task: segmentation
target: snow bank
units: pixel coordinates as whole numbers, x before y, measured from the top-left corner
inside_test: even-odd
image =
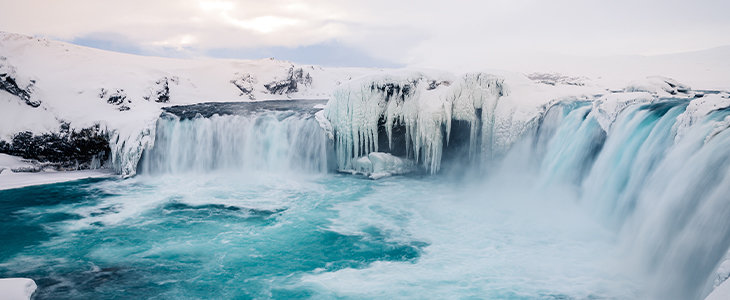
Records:
[[[91,178],[103,178],[115,176],[115,173],[109,170],[100,169],[102,170],[89,170],[67,171],[48,171],[33,173],[26,173],[28,172],[19,173],[3,172],[0,176],[0,190],[18,188],[30,186],[56,183],[72,181]]]
[[[101,170],[60,171],[51,171],[40,169],[31,162],[20,157],[12,156],[5,154],[0,154],[0,190],[17,188],[29,186],[71,181],[89,178],[98,178],[115,176],[110,170],[99,169]]]
[[[655,95],[666,96],[676,95],[680,93],[687,93],[692,89],[687,85],[683,84],[671,78],[659,76],[650,76],[640,80],[633,80],[624,88],[624,92],[647,92]]]
[[[727,98],[719,94],[714,94],[694,99],[690,102],[684,113],[678,116],[674,129],[676,132],[675,139],[675,143],[681,140],[689,130],[691,126],[701,120],[707,115],[713,111],[724,109],[730,107],[730,98]],[[724,119],[726,120],[715,121],[715,129],[709,137],[730,126],[730,119]]]
[[[725,300],[730,299],[730,281],[726,280],[721,284],[714,289],[705,299],[706,300]]]
[[[20,157],[0,153],[0,175],[11,173],[13,169],[30,168],[34,168],[33,164],[26,160]]]
[[[26,300],[30,299],[32,295],[35,291],[37,287],[36,283],[31,279],[23,278],[9,278],[5,279],[0,279],[0,294],[3,294],[0,298],[8,300]]]
[[[366,175],[372,179],[379,179],[385,177],[410,173],[418,169],[412,160],[400,158],[387,153],[376,152],[372,152],[365,156],[358,158],[354,163],[354,172],[360,174]]]
[[[646,92],[629,92],[625,93],[614,93],[605,95],[601,97],[593,102],[593,108],[591,112],[592,116],[596,119],[604,131],[608,132],[621,111],[630,106],[641,103],[649,103],[657,99],[654,95]]]

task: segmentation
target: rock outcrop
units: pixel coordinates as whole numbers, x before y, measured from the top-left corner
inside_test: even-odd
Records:
[[[31,79],[27,81],[27,84],[20,84],[17,75],[16,68],[9,64],[6,57],[0,56],[0,90],[3,90],[11,94],[16,96],[22,100],[28,105],[32,107],[39,107],[42,101],[32,98],[33,85],[35,84],[35,80]]]
[[[98,168],[109,158],[109,145],[107,136],[98,125],[76,131],[70,129],[68,123],[63,123],[58,133],[49,133],[36,135],[28,131],[15,134],[10,142],[0,141],[0,152],[29,159],[33,159],[45,164],[44,167],[52,166],[60,170],[70,170]]]

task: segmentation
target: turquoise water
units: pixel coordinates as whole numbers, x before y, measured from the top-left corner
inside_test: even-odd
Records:
[[[546,207],[525,210],[525,203],[511,203],[477,193],[474,189],[483,184],[453,183],[434,177],[398,177],[375,181],[355,176],[331,174],[302,176],[260,175],[250,177],[222,173],[193,176],[140,176],[126,180],[90,180],[1,191],[2,207],[2,236],[4,243],[0,257],[0,277],[22,276],[32,278],[39,284],[37,299],[84,298],[88,299],[111,298],[317,298],[428,297],[486,297],[520,299],[543,298],[547,299],[580,298],[608,295],[603,281],[614,274],[604,271],[610,266],[599,261],[611,236],[597,227],[572,228],[572,221],[543,218]],[[580,218],[578,213],[562,212],[563,218]]]

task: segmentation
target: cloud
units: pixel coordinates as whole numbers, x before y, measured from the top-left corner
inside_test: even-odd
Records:
[[[302,64],[308,64],[326,66],[361,67],[370,67],[395,68],[405,66],[385,59],[378,59],[371,56],[359,49],[347,46],[335,41],[323,43],[313,45],[294,47],[283,47],[279,46],[271,47],[245,48],[227,48],[213,49],[206,51],[207,56],[222,58],[257,58],[272,57],[291,61]]]
[[[524,59],[536,59],[545,53],[573,55],[604,55],[657,54],[701,49],[730,44],[730,19],[723,15],[730,7],[730,2],[709,0],[687,1],[674,0],[614,1],[586,0],[518,0],[446,1],[438,0],[406,1],[379,0],[359,1],[317,0],[301,1],[274,0],[266,1],[182,0],[143,1],[139,0],[113,1],[86,0],[26,0],[4,2],[0,15],[0,30],[51,37],[88,44],[90,37],[100,45],[102,40],[116,40],[110,37],[125,37],[124,45],[101,45],[109,49],[191,55],[217,53],[216,49],[314,49],[336,44],[373,59],[411,65],[447,68],[462,66],[502,66],[514,61],[524,63]],[[106,38],[99,36],[100,32],[108,34]]]

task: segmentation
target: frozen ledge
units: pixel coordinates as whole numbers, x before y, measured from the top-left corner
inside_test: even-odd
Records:
[[[726,280],[721,284],[714,289],[704,300],[725,300],[730,299],[730,280]]]
[[[110,170],[101,169],[97,170],[62,171],[52,172],[34,172],[36,173],[26,172],[15,173],[6,169],[0,173],[0,190],[12,189],[30,186],[47,184],[64,182],[90,178],[100,178],[117,176],[116,174]]]
[[[24,278],[9,278],[5,279],[0,279],[0,298],[10,300],[14,300],[18,299],[28,300],[35,291],[37,287],[36,283],[32,279]]]

